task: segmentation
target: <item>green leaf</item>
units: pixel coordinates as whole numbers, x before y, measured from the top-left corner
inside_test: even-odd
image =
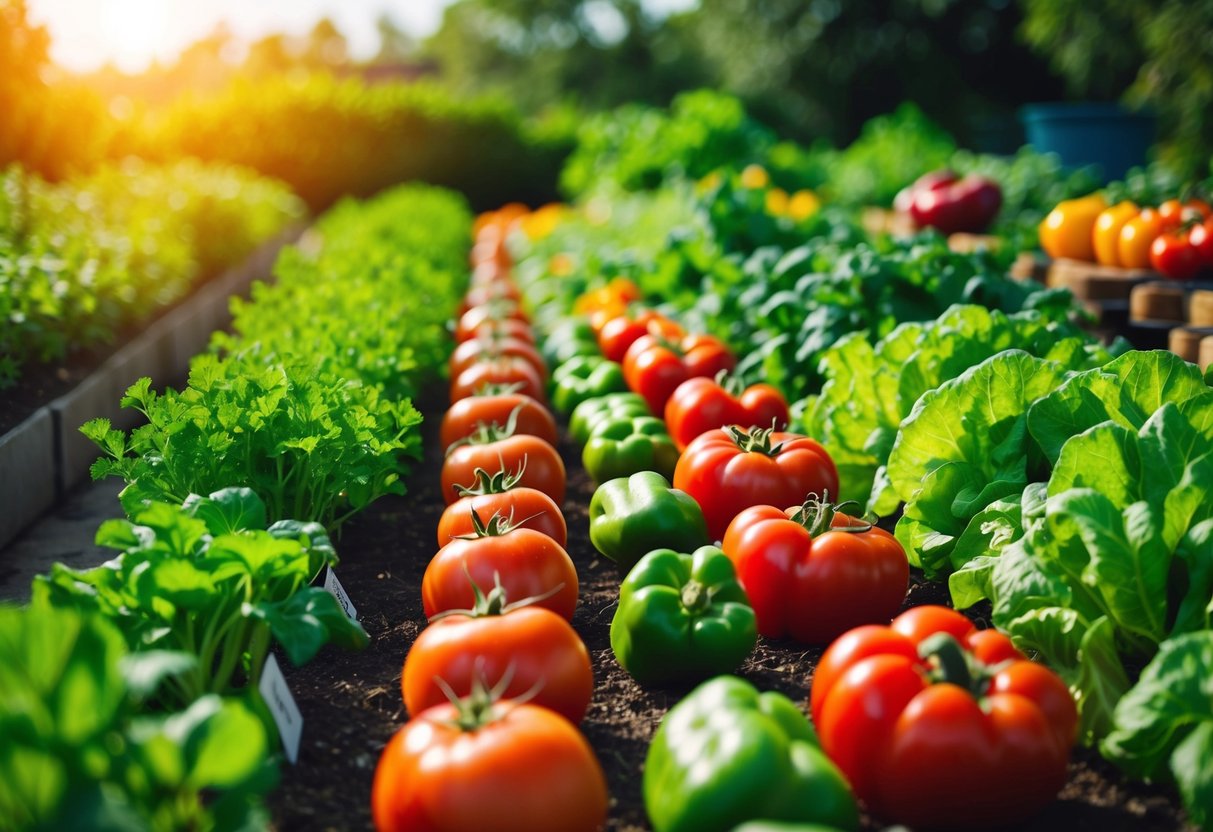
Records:
[[[193,725],[183,743],[186,765],[186,782],[194,789],[223,789],[238,786],[255,774],[269,755],[268,740],[265,727],[260,718],[245,704],[238,700],[218,700],[222,704],[204,719]]]
[[[1094,622],[1083,635],[1079,646],[1077,671],[1063,674],[1069,681],[1077,703],[1080,717],[1079,736],[1084,743],[1089,745],[1107,735],[1113,725],[1113,710],[1131,686],[1118,653],[1116,642],[1116,627],[1110,619],[1103,617]]]
[[[155,650],[147,650],[142,652],[124,656],[120,663],[120,668],[128,689],[133,697],[144,699],[149,698],[154,694],[165,679],[192,671],[198,664],[197,657],[183,651]]]
[[[300,665],[311,660],[323,645],[330,641],[346,648],[361,649],[370,642],[360,624],[349,619],[331,594],[319,587],[306,587],[286,600],[278,602],[264,602],[252,606],[247,614],[268,624],[274,637],[286,651],[293,664]]]
[[[252,489],[232,487],[217,491],[204,498],[198,495],[190,495],[182,505],[189,515],[203,521],[211,534],[216,536],[248,529],[265,529],[267,523],[265,504]]]

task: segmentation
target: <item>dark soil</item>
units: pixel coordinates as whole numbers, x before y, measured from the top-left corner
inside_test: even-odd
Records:
[[[437,548],[435,534],[443,504],[439,491],[440,456],[437,449],[437,425],[445,403],[435,398],[418,403],[425,414],[426,458],[408,480],[408,496],[384,500],[346,527],[338,548],[344,560],[337,571],[372,639],[369,649],[355,655],[327,647],[308,667],[287,670],[288,679],[304,717],[305,729],[298,764],[284,767],[283,783],[270,799],[276,826],[282,830],[369,829],[369,796],[376,763],[386,741],[406,720],[400,687],[402,662],[414,638],[424,624],[419,587],[425,567]],[[687,691],[642,689],[616,664],[609,645],[609,629],[621,576],[614,565],[597,555],[588,540],[588,505],[593,489],[575,448],[567,442],[562,450],[569,475],[565,513],[569,529],[569,551],[579,570],[582,600],[573,622],[591,652],[597,681],[594,700],[581,727],[605,769],[611,795],[608,830],[648,829],[641,793],[641,771],[649,741],[666,711]],[[1065,832],[1141,832],[1145,830],[1189,830],[1176,795],[1165,789],[1127,781],[1091,751],[1078,750],[1070,769],[1070,778],[1059,798],[1046,812],[1019,828]],[[799,702],[805,702],[820,649],[791,643],[763,641],[740,673],[761,688],[779,690]],[[915,578],[905,605],[948,602],[945,586]],[[882,828],[872,818],[865,818],[865,829]]]

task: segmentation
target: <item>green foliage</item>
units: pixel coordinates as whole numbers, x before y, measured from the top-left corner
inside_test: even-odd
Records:
[[[113,151],[118,154],[134,153],[148,159],[171,160],[185,156],[244,165],[286,182],[317,212],[346,195],[369,196],[390,185],[413,179],[460,189],[478,206],[493,207],[510,200],[541,201],[554,196],[554,173],[564,150],[560,137],[530,134],[509,102],[499,97],[459,98],[432,82],[370,84],[358,78],[343,79],[320,73],[239,79],[213,96],[183,97],[165,109],[151,113],[123,136]]]
[[[122,554],[101,566],[80,572],[59,564],[34,582],[34,598],[50,605],[100,613],[117,626],[134,652],[169,651],[190,656],[189,668],[167,680],[159,701],[170,708],[185,707],[207,694],[234,695],[257,687],[272,637],[296,665],[307,662],[329,641],[348,648],[366,647],[367,637],[361,626],[349,619],[330,592],[308,584],[324,568],[338,561],[323,525],[284,519],[266,527],[266,506],[249,488],[227,488],[203,498],[192,494],[181,506],[147,500],[140,491],[122,495],[131,520],[109,520],[98,529],[96,544],[119,550]]]
[[[179,712],[145,716],[146,699],[193,666],[190,655],[156,650],[129,655],[121,633],[100,616],[36,603],[29,608],[0,607],[0,783],[0,814],[6,828],[29,830],[97,829],[110,831],[140,829],[167,832],[180,829],[211,830],[257,828],[269,820],[260,798],[276,782],[277,770],[269,758],[271,740],[256,712],[243,700],[204,695]]]
[[[1112,356],[1079,326],[1032,311],[1007,314],[972,304],[950,308],[932,322],[902,324],[873,345],[862,332],[846,335],[823,353],[820,364],[825,381],[820,395],[809,400],[804,419],[804,431],[825,444],[839,468],[843,499],[860,501],[882,516],[897,508],[895,492],[887,488],[875,496],[871,491],[879,469],[885,465],[902,423],[921,396],[1003,350],[1015,349],[1077,369],[1103,365]]]
[[[0,174],[0,318],[6,322],[0,334],[0,389],[14,382],[24,364],[62,359],[74,350],[83,350],[111,340],[124,327],[140,324],[187,293],[199,280],[244,257],[256,246],[303,212],[300,204],[281,184],[259,178],[244,169],[185,162],[157,169],[133,160],[53,185],[15,168]]]
[[[424,186],[405,186],[364,205],[342,205],[319,223],[318,251],[287,250],[278,264],[281,283],[257,287],[253,303],[235,303],[235,334],[215,336],[215,353],[194,358],[188,387],[156,394],[145,378],[129,389],[122,405],[141,411],[148,423],[127,435],[99,419],[81,428],[107,455],[93,465],[93,477],[120,476],[144,497],[171,502],[231,485],[250,487],[267,503],[270,518],[308,517],[333,530],[382,495],[404,493],[405,459],[420,457],[419,415],[407,397],[444,367],[448,337],[444,326],[454,312],[464,285],[471,218],[464,203],[452,194]]]
[[[1114,729],[1101,744],[1102,753],[1132,776],[1151,780],[1174,779],[1192,821],[1204,829],[1213,823],[1213,677],[1207,671],[1213,664],[1213,630],[1203,630],[1167,640],[1142,674],[1136,685],[1117,703],[1114,714]]]

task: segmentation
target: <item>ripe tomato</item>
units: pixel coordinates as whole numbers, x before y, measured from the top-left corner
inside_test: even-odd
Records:
[[[478,681],[491,689],[503,685],[502,697],[517,698],[537,690],[530,702],[557,712],[575,725],[585,716],[593,691],[593,675],[588,651],[567,620],[543,607],[531,606],[493,611],[487,607],[476,615],[453,614],[433,622],[418,635],[404,661],[401,685],[406,708],[412,716],[448,700],[435,679],[441,679],[459,696],[469,695]]]
[[[810,704],[823,747],[873,814],[918,828],[969,829],[1019,822],[1050,803],[1065,782],[1069,752],[1077,732],[1077,711],[1066,684],[1048,669],[1026,660],[1001,633],[979,632],[960,614],[943,607],[917,607],[896,618],[890,627],[866,626],[849,632],[827,649],[814,673]]]
[[[375,826],[379,832],[592,832],[606,823],[607,793],[605,777],[586,739],[565,719],[546,708],[504,700],[488,706],[438,705],[413,718],[388,742],[378,764],[372,789],[372,807]]]
[[[1189,244],[1196,249],[1205,269],[1213,269],[1213,216],[1192,227],[1189,233]]]
[[[598,332],[598,343],[603,355],[610,360],[621,363],[629,347],[638,339],[646,334],[653,335],[670,340],[676,340],[685,336],[685,332],[679,324],[652,310],[644,310],[632,318],[625,315],[615,317],[606,322]]]
[[[1150,250],[1150,261],[1153,268],[1164,276],[1175,280],[1187,280],[1195,277],[1201,269],[1202,259],[1198,249],[1190,243],[1190,232],[1185,229],[1174,229],[1165,231],[1153,240]]]
[[[731,425],[746,427],[771,427],[782,430],[787,427],[789,419],[788,405],[780,392],[770,385],[758,384],[744,388],[734,379],[716,380],[697,376],[679,385],[667,403],[664,412],[667,427],[679,450],[683,450],[698,436],[711,430]]]
[[[564,502],[566,475],[562,459],[554,447],[538,437],[518,434],[504,435],[498,432],[489,431],[483,436],[473,436],[468,444],[459,445],[446,454],[441,473],[441,485],[444,498],[448,505],[460,498],[456,486],[472,487],[476,481],[475,469],[479,468],[489,471],[524,469],[518,485],[537,489],[548,495],[559,505]]]
[[[519,599],[548,596],[534,603],[571,621],[577,600],[578,581],[574,564],[565,550],[550,537],[535,530],[512,525],[497,519],[488,518],[484,534],[471,539],[456,539],[441,548],[427,566],[422,582],[422,601],[427,618],[448,610],[464,610],[473,608],[476,602],[475,585],[485,596],[500,583],[509,599]]]
[[[507,277],[500,277],[478,285],[474,283],[469,289],[461,302],[459,309],[461,315],[472,308],[503,300],[521,303],[522,295],[517,285]]]
[[[738,577],[756,614],[759,633],[768,638],[788,637],[808,644],[825,644],[855,626],[888,622],[901,608],[909,583],[909,565],[902,545],[889,533],[833,511],[832,507],[818,504],[819,513],[798,509],[781,510],[770,506],[754,506],[743,511],[729,524],[721,547],[736,566]],[[861,530],[857,531],[829,531],[833,528]]]
[[[513,355],[501,355],[474,362],[453,377],[450,388],[450,399],[452,403],[477,394],[486,385],[518,385],[518,391],[542,403],[546,402],[545,379],[529,358]]]
[[[523,320],[514,318],[498,319],[490,318],[479,322],[470,330],[457,335],[457,342],[475,338],[516,338],[533,344],[535,340],[534,333],[529,323]],[[476,310],[469,310],[468,316]],[[476,307],[480,309],[485,307]]]
[[[692,441],[680,458],[674,473],[674,487],[691,495],[703,510],[711,537],[717,540],[722,538],[730,522],[747,507],[763,505],[784,506],[802,503],[809,494],[838,494],[838,477],[836,467],[825,449],[813,439],[793,433],[773,432],[769,429],[746,430],[731,427],[707,432]]]
[[[463,398],[452,404],[443,417],[440,430],[440,443],[445,452],[454,443],[475,433],[481,425],[497,425],[504,428],[513,417],[515,425],[513,433],[536,436],[554,446],[558,443],[558,435],[555,421],[549,410],[533,398],[523,393],[513,392],[488,395],[475,395]]]
[[[1118,245],[1118,253],[1119,265],[1125,268],[1145,269],[1150,267],[1150,249],[1154,240],[1161,232],[1161,222],[1156,212],[1152,209],[1147,208],[1142,210],[1138,216],[1127,221],[1122,228]]]
[[[474,533],[473,511],[484,519],[490,517],[495,513],[503,517],[512,517],[521,527],[533,529],[550,537],[563,547],[567,546],[567,526],[559,506],[547,495],[535,489],[517,486],[514,474],[501,471],[491,477],[484,469],[479,469],[477,486],[458,500],[446,507],[439,521],[437,535],[439,547],[444,546],[457,536]]]
[[[532,365],[545,383],[547,379],[547,364],[533,343],[519,338],[505,336],[498,338],[472,338],[458,344],[452,353],[448,361],[449,376],[454,379],[462,372],[476,363],[500,357],[522,358]]]
[[[1089,261],[1094,260],[1093,231],[1098,215],[1108,207],[1101,193],[1096,193],[1086,197],[1061,202],[1049,213],[1038,229],[1041,246],[1052,258],[1067,258]]]
[[[630,389],[644,397],[652,412],[657,415],[663,414],[667,401],[681,383],[692,377],[715,377],[719,372],[733,371],[737,360],[720,340],[708,335],[689,335],[673,343],[652,335],[643,335],[628,348],[623,361],[624,375]]]
[[[530,321],[520,305],[514,301],[502,299],[471,308],[460,316],[456,325],[455,336],[457,341],[461,342],[475,336],[482,325],[491,321],[516,320],[526,323]]]

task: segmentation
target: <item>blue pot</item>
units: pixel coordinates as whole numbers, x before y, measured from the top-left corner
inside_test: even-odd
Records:
[[[1056,152],[1066,166],[1077,167],[1090,164],[1098,164],[1106,180],[1121,179],[1130,168],[1145,164],[1155,136],[1155,120],[1152,114],[1132,113],[1113,103],[1049,103],[1026,105],[1020,112],[1028,143],[1041,152]]]

